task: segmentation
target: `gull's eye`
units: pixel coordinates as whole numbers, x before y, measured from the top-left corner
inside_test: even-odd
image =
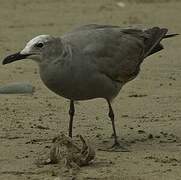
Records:
[[[44,44],[42,43],[38,43],[34,45],[37,46],[35,47],[42,48]]]

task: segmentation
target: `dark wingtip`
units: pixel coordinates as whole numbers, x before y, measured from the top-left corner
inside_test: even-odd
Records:
[[[180,35],[181,34],[175,33],[171,34],[168,34],[164,36],[164,38],[168,38]]]

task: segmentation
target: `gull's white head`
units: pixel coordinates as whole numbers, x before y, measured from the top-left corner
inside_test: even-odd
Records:
[[[62,43],[60,38],[58,38],[48,35],[39,35],[31,40],[27,43],[24,49],[19,52],[6,57],[3,61],[3,64],[7,64],[18,60],[25,59],[31,59],[39,63],[41,63],[45,60],[50,60],[50,61],[61,55],[62,51]]]

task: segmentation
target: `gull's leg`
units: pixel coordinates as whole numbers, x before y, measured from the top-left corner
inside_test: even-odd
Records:
[[[107,100],[109,108],[109,112],[108,115],[112,123],[113,132],[114,140],[114,145],[112,146],[119,144],[118,139],[117,141],[117,137],[115,125],[114,114],[111,104],[109,100]]]
[[[107,100],[108,105],[109,107],[109,111],[108,115],[111,120],[112,124],[113,132],[114,139],[114,143],[111,149],[112,151],[116,150],[114,151],[127,151],[125,152],[129,151],[121,145],[117,138],[116,130],[115,125],[114,114],[111,104],[109,100]]]
[[[72,100],[70,100],[70,104],[69,113],[70,118],[69,123],[69,137],[72,137],[72,133],[73,121],[74,114],[75,110],[74,105],[74,101]]]

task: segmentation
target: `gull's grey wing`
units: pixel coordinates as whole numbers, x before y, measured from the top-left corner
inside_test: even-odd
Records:
[[[123,82],[124,83],[132,79],[137,75],[139,71],[140,65],[144,58],[162,49],[163,48],[160,42],[164,37],[167,32],[167,29],[163,29],[156,27],[150,29],[144,30],[128,28],[129,29],[121,29],[120,27],[116,26],[98,25],[92,24],[78,28],[80,29],[75,30],[65,37],[65,39],[69,39],[69,41],[72,46],[77,48],[75,51],[79,52],[84,54],[85,59],[90,59],[92,64],[94,63],[99,72],[104,74],[110,78],[115,81]]]
[[[142,40],[126,34],[120,31],[119,33],[112,32],[108,32],[104,34],[100,34],[100,37],[95,37],[95,40],[91,42],[93,43],[88,44],[84,50],[84,52],[86,55],[91,57],[92,62],[94,62],[99,72],[104,74],[114,81],[121,81],[123,82],[130,78],[137,70],[138,65],[142,58],[144,53],[144,48],[143,47]]]
[[[98,37],[92,44],[87,45],[85,52],[91,56],[100,71],[110,78],[115,81],[123,82],[123,83],[128,81],[136,77],[140,69],[140,65],[144,58],[155,52],[154,47],[157,47],[158,52],[162,47],[159,43],[167,31],[166,29],[154,28],[145,31],[137,29],[119,29],[118,31],[116,27],[116,30],[105,30],[105,35],[100,36],[100,41]]]

